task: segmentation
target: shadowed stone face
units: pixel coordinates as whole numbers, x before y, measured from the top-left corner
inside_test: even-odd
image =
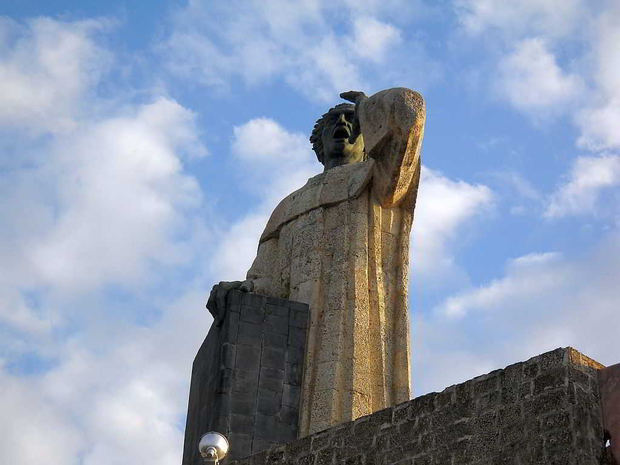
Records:
[[[353,105],[343,104],[333,108],[321,118],[320,123],[321,129],[320,134],[317,134],[321,142],[322,153],[319,157],[327,170],[336,166],[358,162],[364,160],[364,148],[363,137],[360,136],[359,125],[356,120],[355,109]]]

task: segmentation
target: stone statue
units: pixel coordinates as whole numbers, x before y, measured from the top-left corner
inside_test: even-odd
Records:
[[[405,88],[392,88],[368,97],[361,92],[344,92],[341,97],[354,103],[336,105],[318,120],[310,138],[318,158],[325,168],[323,173],[308,180],[307,184],[281,201],[272,214],[259,241],[258,252],[244,282],[222,283],[214,287],[207,305],[217,322],[221,321],[224,299],[229,289],[236,288],[309,304],[311,315],[302,385],[299,432],[301,437],[410,399],[410,357],[408,311],[407,307],[409,239],[420,174],[420,155],[425,119],[425,104],[420,94]]]

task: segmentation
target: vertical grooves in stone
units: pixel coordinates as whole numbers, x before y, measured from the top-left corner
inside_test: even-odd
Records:
[[[368,206],[369,227],[368,242],[369,286],[368,292],[369,296],[369,337],[371,341],[370,346],[370,364],[371,400],[372,412],[385,407],[385,383],[378,385],[378,380],[384,380],[384,370],[385,354],[380,332],[382,327],[381,308],[381,298],[383,291],[379,274],[380,270],[376,268],[381,265],[381,242],[380,238],[381,220],[379,206],[369,197]]]
[[[254,425],[251,441],[251,448],[253,454],[255,450],[254,442],[256,438],[255,435],[257,428],[258,409],[259,399],[258,395],[260,390],[261,380],[262,367],[263,363],[263,358],[265,339],[264,329],[261,334],[260,353],[259,359],[258,376],[257,381],[256,390],[254,394],[254,398],[256,401],[255,406],[256,410],[254,412],[253,427]],[[261,325],[264,325],[265,321],[265,310],[266,299],[263,297],[261,301],[262,319]]]
[[[396,260],[402,263],[397,271],[393,305],[394,305],[391,333],[393,340],[393,348],[391,359],[393,378],[390,384],[391,398],[391,406],[411,399],[411,368],[410,355],[411,345],[410,310],[408,306],[408,290],[410,265],[409,260],[410,234],[413,221],[414,211],[417,195],[417,183],[413,183],[399,208],[400,219],[399,217],[398,237],[395,245],[396,249],[394,253]],[[413,176],[419,179],[420,173],[420,164]]]
[[[322,341],[321,332],[320,316],[324,309],[325,302],[324,291],[321,280],[317,282],[316,297],[317,295],[315,308],[310,307],[310,323],[307,331],[306,350],[306,356],[304,362],[304,371],[302,376],[301,403],[301,407],[299,435],[301,437],[305,436],[311,433],[310,426],[313,422],[312,417],[314,410],[314,406],[317,364],[318,350]],[[325,276],[326,267],[324,260],[325,255],[324,250],[325,216],[324,210],[322,207],[320,217],[322,225],[321,235],[321,239],[317,252],[321,258],[320,263],[320,276]]]
[[[343,348],[343,352],[339,354],[336,367],[336,389],[335,408],[330,419],[331,424],[339,419],[348,420],[352,418],[353,405],[355,401],[353,394],[355,363],[354,354],[355,348],[353,344],[347,344],[347,340],[351,340],[355,337],[345,337],[345,335],[354,335],[354,322],[356,309],[349,306],[354,278],[348,269],[349,275],[341,277],[344,294],[344,308],[339,309],[339,316],[338,321],[339,327],[337,344]],[[347,217],[344,222],[344,240],[347,244],[345,256],[350,257],[353,238],[351,234],[351,212],[349,208],[345,209]],[[330,288],[334,288],[336,284],[329,283]],[[334,256],[332,251],[332,262]]]

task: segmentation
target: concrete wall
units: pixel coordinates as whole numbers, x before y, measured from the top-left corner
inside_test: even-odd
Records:
[[[571,348],[555,350],[446,389],[440,393],[432,393],[399,405],[270,450],[236,462],[236,465],[296,464],[303,465],[462,465],[466,464],[487,465],[511,464],[518,465],[601,465],[603,458],[603,435],[597,373],[602,366]]]
[[[197,354],[193,365],[184,448],[183,465],[203,465],[197,447],[202,434],[214,430],[226,435],[231,442],[230,458],[243,457],[263,450],[275,444],[282,444],[297,438],[300,389],[309,314],[308,306],[304,304],[232,290],[228,295],[226,315],[220,327],[213,325]]]

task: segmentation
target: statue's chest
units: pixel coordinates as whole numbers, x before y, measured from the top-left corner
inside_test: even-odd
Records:
[[[366,188],[371,180],[374,163],[373,159],[364,162],[337,167],[310,179],[306,185],[285,198],[274,210],[261,237],[261,242],[279,235],[282,227],[287,224],[292,222],[314,210],[321,209],[326,211],[341,203],[352,204],[351,200],[357,198]]]

